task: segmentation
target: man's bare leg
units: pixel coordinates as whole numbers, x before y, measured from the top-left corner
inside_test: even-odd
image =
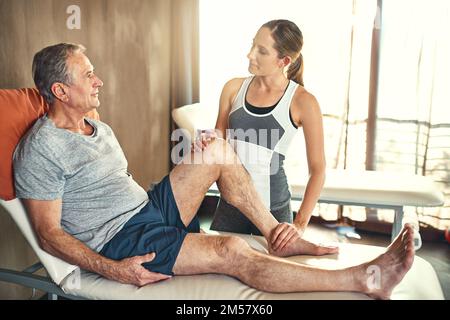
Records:
[[[327,270],[303,265],[280,258],[264,254],[250,248],[245,241],[237,237],[232,237],[196,234],[187,234],[173,269],[174,275],[185,275],[211,273],[218,273],[233,276],[250,286],[263,291],[274,292],[329,291],[352,291],[364,293],[374,298],[381,299],[388,299],[393,289],[401,280],[411,267],[414,259],[413,230],[410,225],[406,225],[394,242],[389,246],[386,252],[370,262],[340,270]],[[380,278],[378,283],[373,287],[368,271],[370,267],[377,267],[380,271]]]
[[[221,139],[217,139],[202,152],[194,152],[189,155],[170,172],[170,180],[174,195],[183,223],[187,226],[196,214],[205,194],[213,183],[217,182],[222,197],[248,217],[262,233],[266,239],[270,238],[271,233],[278,224],[278,222],[263,204],[247,172],[240,162],[230,145]],[[335,247],[320,246],[300,238],[298,241],[277,254],[285,256],[300,254],[321,255],[335,253],[339,250]]]

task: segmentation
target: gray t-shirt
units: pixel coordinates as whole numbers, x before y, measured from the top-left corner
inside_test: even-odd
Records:
[[[51,119],[44,115],[34,125],[21,140],[14,153],[14,171],[16,194],[19,199],[51,200],[62,199],[62,208],[61,225],[64,230],[96,251],[100,251],[105,244],[122,228],[125,223],[149,201],[146,191],[135,182],[127,171],[128,163],[118,142],[111,128],[103,122],[86,119],[94,128],[94,133],[90,136],[74,133],[64,129],[57,128]]]

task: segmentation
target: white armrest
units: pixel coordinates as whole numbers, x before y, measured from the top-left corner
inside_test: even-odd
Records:
[[[179,127],[188,130],[191,136],[191,139],[194,139],[196,130],[209,129],[215,129],[215,121],[217,117],[217,112],[212,112],[216,109],[209,108],[199,103],[194,104],[183,106],[172,110],[172,115],[173,119],[178,126]]]
[[[69,274],[78,269],[78,266],[68,264],[68,263],[43,251],[38,244],[34,230],[33,230],[23,205],[19,199],[13,199],[15,200],[8,201],[0,200],[0,205],[3,206],[10,215],[17,225],[38,257],[41,262],[54,282],[59,285]]]

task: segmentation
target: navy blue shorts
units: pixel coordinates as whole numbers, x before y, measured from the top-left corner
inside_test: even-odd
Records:
[[[173,275],[172,270],[184,239],[187,233],[197,233],[201,230],[197,216],[193,219],[188,227],[183,224],[175,200],[168,175],[148,193],[150,199],[149,203],[130,219],[124,226],[103,248],[100,252],[100,254],[111,259],[120,260],[129,257],[144,255],[154,251],[156,255],[153,261],[141,264],[148,270],[168,275]]]

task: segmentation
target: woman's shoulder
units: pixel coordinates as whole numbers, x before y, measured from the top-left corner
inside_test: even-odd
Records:
[[[315,96],[304,88],[303,86],[298,86],[298,87],[294,95],[292,102],[292,107],[295,109],[303,109],[318,108],[319,106],[318,102]]]
[[[297,123],[301,123],[305,115],[308,114],[321,113],[320,107],[318,102],[315,96],[311,93],[301,86],[298,86],[293,98],[291,105],[291,113],[293,120]]]
[[[226,82],[226,83],[224,86],[224,91],[234,92],[239,90],[243,83],[247,78],[241,77],[243,78],[234,78]]]
[[[226,101],[228,108],[231,108],[232,103],[236,97],[242,85],[246,78],[233,78],[226,83],[222,91],[222,101]]]

